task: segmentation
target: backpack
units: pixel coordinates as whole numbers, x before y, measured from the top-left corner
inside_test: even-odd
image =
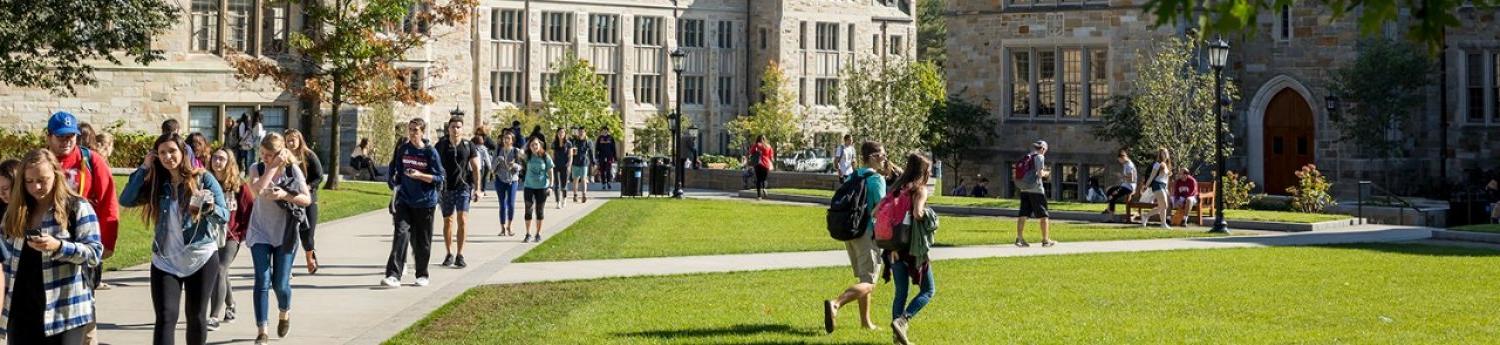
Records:
[[[831,238],[841,241],[848,241],[865,235],[868,220],[866,206],[866,179],[872,176],[872,172],[866,172],[857,176],[851,176],[841,184],[833,196],[826,214],[827,229]]]
[[[761,153],[757,146],[752,146],[750,150],[749,161],[747,165],[754,167],[761,167]]]
[[[875,209],[875,231],[874,238],[878,248],[890,250],[908,250],[912,237],[910,212],[913,202],[910,194],[902,190],[898,190],[882,199]]]
[[[1027,173],[1031,171],[1033,167],[1033,159],[1036,154],[1027,154],[1026,156],[1012,165],[1013,180],[1019,181],[1025,178]]]
[[[69,223],[68,231],[70,236],[69,240],[75,243],[79,242],[77,227],[77,214],[79,210],[78,205],[79,202],[88,202],[84,199],[80,197],[67,203],[65,210]],[[99,272],[97,267],[92,267],[85,265],[78,265],[80,273],[84,281],[84,286],[87,286],[91,290],[97,289],[100,280],[98,276]]]

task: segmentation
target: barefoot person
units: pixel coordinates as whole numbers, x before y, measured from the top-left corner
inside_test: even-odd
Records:
[[[467,217],[472,202],[477,200],[481,193],[479,189],[480,182],[477,177],[481,171],[480,159],[473,145],[460,137],[463,126],[463,117],[451,117],[444,127],[444,135],[435,146],[443,169],[446,173],[441,194],[440,204],[443,218],[443,236],[446,255],[442,263],[443,267],[463,268],[467,266],[463,256],[463,250],[466,239]],[[457,221],[457,238],[453,233],[455,217]],[[457,243],[457,252],[454,251],[455,238]]]
[[[78,345],[85,344],[85,337],[95,322],[94,294],[87,283],[90,278],[83,267],[98,267],[103,249],[100,242],[98,217],[90,204],[68,187],[62,168],[52,152],[38,149],[26,154],[17,168],[18,179],[13,179],[0,235],[0,260],[3,264],[5,287],[5,305],[0,317],[0,325],[4,325],[8,344],[57,344]]]
[[[882,146],[874,142],[864,142],[861,146],[859,158],[860,166],[853,174],[851,178],[864,176],[865,190],[866,229],[865,235],[844,242],[857,283],[849,287],[835,299],[823,301],[825,332],[832,333],[835,328],[835,320],[839,309],[850,302],[858,301],[862,326],[868,329],[877,329],[870,316],[870,296],[876,286],[876,280],[880,274],[881,254],[873,239],[873,216],[875,207],[885,194],[886,184],[882,175],[876,167],[884,167],[886,163],[886,155]]]
[[[1047,142],[1039,140],[1032,144],[1032,152],[1018,164],[1018,168],[1023,170],[1024,176],[1015,182],[1020,191],[1021,202],[1019,216],[1017,220],[1017,235],[1015,245],[1019,247],[1026,247],[1031,246],[1024,240],[1024,228],[1028,218],[1038,218],[1042,235],[1042,247],[1051,247],[1057,243],[1050,238],[1050,226],[1047,199],[1045,193],[1045,179],[1050,174],[1050,170],[1046,168],[1045,155],[1048,150]]]
[[[423,137],[427,126],[424,120],[417,118],[411,120],[406,128],[407,137],[397,150],[389,169],[391,178],[387,184],[395,190],[393,210],[395,225],[391,250],[385,270],[385,277],[380,283],[388,288],[400,286],[400,281],[406,262],[408,241],[411,248],[417,278],[415,284],[420,287],[429,285],[428,264],[430,260],[433,217],[439,199],[437,186],[443,182],[445,173],[436,149],[430,146]]]

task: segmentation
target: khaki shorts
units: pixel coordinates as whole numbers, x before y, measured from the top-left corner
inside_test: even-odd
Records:
[[[866,235],[852,240],[845,241],[847,253],[848,253],[854,276],[858,279],[860,283],[875,284],[880,274],[880,250],[870,236]]]

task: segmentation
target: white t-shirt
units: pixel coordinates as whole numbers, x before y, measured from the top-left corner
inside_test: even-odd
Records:
[[[837,169],[841,175],[852,175],[854,170],[853,161],[855,155],[855,151],[853,145],[842,145],[835,153],[835,157],[838,163]]]

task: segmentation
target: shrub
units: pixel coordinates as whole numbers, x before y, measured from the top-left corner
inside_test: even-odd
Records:
[[[1251,203],[1253,199],[1250,193],[1255,186],[1254,182],[1248,180],[1248,178],[1231,171],[1226,173],[1224,180],[1224,185],[1220,194],[1224,199],[1224,204],[1227,209],[1244,209]]]
[[[1316,168],[1314,164],[1308,164],[1297,171],[1298,182],[1295,186],[1289,187],[1285,190],[1291,195],[1291,208],[1295,211],[1313,213],[1322,212],[1325,208],[1337,204],[1328,192],[1332,186]]]
[[[710,164],[719,163],[726,164],[726,167],[732,169],[737,167],[740,165],[740,161],[737,157],[713,155],[702,155],[700,158],[701,162],[706,165]]]
[[[140,165],[144,160],[145,155],[158,136],[139,131],[125,131],[118,129],[124,122],[120,122],[103,129],[115,137],[114,150],[111,156],[107,157],[110,167],[134,167]],[[0,130],[0,160],[14,158],[19,160],[26,152],[39,148],[45,148],[44,132],[38,131]]]
[[[8,130],[0,130],[0,160],[9,159],[19,159],[31,150],[44,147],[44,140],[40,131],[29,132],[6,129]]]

